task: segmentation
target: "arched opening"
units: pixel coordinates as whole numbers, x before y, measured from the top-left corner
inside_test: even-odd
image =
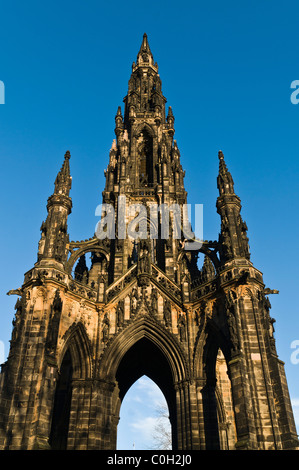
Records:
[[[105,255],[102,252],[92,251],[91,252],[83,253],[75,263],[73,267],[72,274],[73,277],[76,281],[81,283],[92,288],[97,288],[99,281],[99,279],[107,274],[107,260]]]
[[[150,379],[144,375],[133,384],[126,394],[122,402],[117,434],[117,450],[171,450],[172,446],[171,437],[171,426],[169,418],[169,412],[166,400],[160,388]]]
[[[165,356],[157,345],[145,337],[143,337],[128,350],[122,358],[117,369],[116,378],[118,385],[119,392],[118,413],[125,397],[131,386],[139,379],[145,375],[154,382],[159,387],[165,398],[169,413],[169,419],[171,426],[171,435],[172,449],[177,449],[177,429],[176,400],[174,382],[170,365]]]
[[[71,399],[72,390],[71,389],[71,383],[73,371],[71,356],[69,350],[66,351],[61,365],[55,393],[54,403],[50,436],[49,443],[53,450],[65,450],[67,447],[67,438],[68,434]]]
[[[70,282],[70,288],[73,292],[77,292],[95,301],[104,301],[105,289],[111,282],[112,270],[108,271],[109,259],[108,254],[99,249],[92,249],[88,251],[82,250],[73,253],[68,261],[68,270],[75,282]]]
[[[217,335],[216,331],[211,331],[207,341],[205,349],[205,364],[206,384],[202,391],[204,422],[206,445],[206,450],[222,450],[235,449],[236,435],[235,420],[232,393],[231,382],[226,358],[222,348],[223,344],[219,348],[219,342],[220,338]]]
[[[220,449],[225,450],[234,449],[236,441],[236,431],[234,415],[234,411],[232,397],[231,382],[229,376],[226,360],[220,348],[218,351],[216,362],[216,391],[217,413],[219,433],[219,437]]]
[[[153,139],[145,127],[137,138],[137,147],[139,163],[139,180],[140,186],[152,186],[154,181],[153,168]]]

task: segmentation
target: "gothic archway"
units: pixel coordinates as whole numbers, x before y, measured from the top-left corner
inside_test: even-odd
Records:
[[[54,399],[51,428],[49,442],[52,450],[65,450],[67,447],[67,443],[69,424],[72,391],[71,384],[73,373],[73,369],[71,355],[69,350],[67,350],[62,361],[56,387]]]
[[[229,344],[224,336],[214,322],[208,320],[206,328],[206,334],[204,346],[202,352],[202,360],[203,370],[205,377],[205,385],[202,390],[202,395],[205,439],[207,450],[220,450],[235,449],[236,439],[236,432],[231,380],[230,380],[228,364],[231,358]]]
[[[59,368],[63,367],[62,366],[63,360],[68,350],[72,361],[73,373],[73,379],[87,379],[91,378],[92,367],[90,342],[84,326],[80,321],[79,323],[72,326],[69,329],[65,334],[63,338],[64,342],[60,354]]]
[[[117,450],[128,450],[132,449],[136,450],[172,450],[171,424],[169,418],[169,409],[163,393],[156,383],[148,377],[144,375],[131,386],[121,403],[117,433]]]
[[[84,326],[80,323],[74,327],[71,327],[64,338],[64,345],[60,353],[58,363],[59,367],[57,377],[56,387],[53,399],[51,426],[49,438],[49,444],[53,450],[66,450],[68,447],[69,429],[71,422],[71,411],[77,407],[78,401],[77,397],[74,398],[73,385],[76,380],[82,381],[90,379],[91,375],[91,370],[90,347]]]
[[[98,256],[104,257],[108,266],[110,259],[110,255],[107,251],[103,246],[99,246],[100,241],[96,237],[86,242],[75,242],[77,243],[72,242],[72,250],[70,250],[70,254],[66,264],[66,270],[70,276],[75,268],[77,262],[78,262],[79,258],[89,253],[91,254],[93,253]]]
[[[182,428],[188,427],[189,406],[188,399],[183,399],[184,387],[188,386],[189,378],[187,363],[179,346],[171,337],[168,331],[148,318],[142,317],[120,333],[105,352],[100,365],[100,380],[117,384],[111,394],[112,417],[118,417],[122,401],[129,388],[142,376],[146,375],[158,385],[165,397],[168,406],[172,432],[172,449],[179,449],[183,445],[180,441],[182,434]],[[111,448],[116,448],[117,422],[116,418],[114,427],[111,431]]]
[[[141,377],[145,375],[155,382],[162,392],[168,405],[169,415],[172,432],[172,448],[177,450],[177,424],[176,401],[176,395],[171,370],[165,357],[158,347],[147,338],[142,338],[129,349],[122,359],[117,370],[116,378],[119,390],[119,400],[117,404],[117,409],[118,415],[121,404],[127,392],[134,383]]]

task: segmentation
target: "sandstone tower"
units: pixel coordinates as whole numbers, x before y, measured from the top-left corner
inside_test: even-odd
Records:
[[[271,291],[265,288],[262,273],[253,266],[250,257],[246,225],[241,216],[241,201],[235,192],[233,179],[226,165],[223,154],[219,152],[218,197],[216,205],[220,220],[220,233],[217,239],[193,245],[182,229],[182,210],[187,201],[179,149],[174,136],[174,116],[170,106],[167,110],[157,66],[145,35],[133,66],[123,110],[119,106],[115,119],[115,137],[110,152],[103,195],[103,223],[92,237],[82,241],[70,241],[67,222],[72,208],[71,198],[70,153],[66,152],[62,167],[55,180],[54,194],[48,198],[46,219],[41,226],[41,236],[36,264],[25,274],[23,286],[9,293],[18,295],[9,356],[1,371],[0,430],[0,449],[98,449],[115,449],[120,407],[126,392],[139,377],[146,375],[160,387],[168,403],[172,432],[173,449],[295,449],[298,443],[283,364],[277,355],[268,295]],[[204,265],[198,269],[198,253],[204,254]],[[163,225],[162,207],[169,216],[169,223]],[[116,221],[110,225],[109,209]],[[176,209],[167,213],[168,206]]]

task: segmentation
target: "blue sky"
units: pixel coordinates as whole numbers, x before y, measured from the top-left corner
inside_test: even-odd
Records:
[[[183,167],[186,171],[185,184],[190,204],[204,204],[204,239],[217,239],[220,225],[215,206],[217,195],[218,150],[222,150],[235,182],[235,189],[242,202],[242,215],[247,223],[253,264],[263,272],[266,286],[280,291],[279,295],[271,296],[272,316],[276,319],[275,334],[279,356],[284,362],[296,419],[299,424],[299,365],[290,358],[299,359],[291,345],[299,342],[298,287],[298,204],[299,106],[291,103],[291,82],[299,78],[298,2],[267,0],[202,2],[154,1],[148,3],[133,1],[119,2],[53,0],[49,2],[12,0],[1,4],[0,25],[0,80],[5,84],[5,105],[0,105],[1,211],[1,240],[0,339],[4,345],[4,359],[8,351],[16,298],[5,296],[8,290],[21,286],[24,273],[35,264],[41,223],[45,219],[47,198],[52,194],[55,177],[61,166],[65,150],[71,150],[71,160],[73,212],[68,221],[71,240],[81,240],[93,235],[96,222],[95,209],[100,202],[104,183],[104,174],[114,133],[114,116],[126,93],[132,65],[141,44],[143,33],[147,32],[154,59],[158,62],[163,92],[174,112],[176,135]]]
[[[118,426],[117,447],[118,450],[142,450],[157,449],[157,441],[161,443],[161,437],[165,435],[164,432],[171,434],[171,426],[168,417],[168,408],[163,394],[158,386],[151,380],[148,377],[144,376],[137,381],[132,386],[127,393],[123,401],[120,412],[120,418]],[[158,413],[162,406],[162,416]],[[161,429],[161,433],[157,432],[157,428]]]

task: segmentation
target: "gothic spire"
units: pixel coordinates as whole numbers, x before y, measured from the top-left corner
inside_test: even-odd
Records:
[[[54,194],[61,194],[67,196],[69,196],[70,188],[71,190],[72,179],[70,175],[70,167],[69,163],[70,157],[70,153],[68,150],[65,154],[65,156],[64,161],[62,166],[61,169],[57,175],[55,182],[55,187]]]
[[[137,57],[137,66],[153,66],[157,69],[157,64],[154,64],[153,59],[153,55],[150,49],[148,41],[147,35],[148,34],[144,33],[142,43],[139,51]]]
[[[137,54],[136,62],[133,62],[131,74],[128,83],[128,91],[123,100],[124,104],[124,113],[119,106],[115,116],[115,132],[116,138],[113,142],[109,155],[109,163],[105,172],[106,182],[105,189],[103,193],[103,203],[114,204],[118,227],[120,210],[118,205],[118,196],[129,195],[130,204],[142,203],[149,215],[152,203],[175,204],[186,204],[187,196],[184,186],[184,179],[185,173],[180,162],[180,153],[177,143],[173,138],[175,133],[174,124],[174,116],[171,106],[166,110],[166,99],[162,92],[162,82],[148,42],[148,37],[144,33],[141,46]],[[164,240],[159,240],[153,244],[151,258],[160,268],[164,269],[174,279],[176,275],[168,260],[172,257],[177,258],[180,247],[178,240],[171,235],[171,239],[164,244]],[[135,250],[132,240],[126,239],[123,243],[126,248],[126,257],[116,262],[122,251],[116,253],[115,263],[116,269],[113,275],[117,275],[119,269],[131,263]]]
[[[227,168],[224,158],[223,152],[221,150],[218,152],[219,162],[219,174],[217,180],[217,185],[219,190],[220,196],[224,195],[225,194],[234,194],[234,184],[233,179],[230,173]]]
[[[221,262],[225,263],[235,258],[244,258],[248,260],[250,259],[249,247],[247,233],[247,227],[246,222],[243,221],[240,213],[241,211],[241,201],[234,191],[234,184],[233,179],[226,165],[222,151],[218,151],[219,163],[219,173],[217,179],[217,184],[219,191],[219,196],[216,203],[217,211],[221,218],[221,231],[219,237],[220,247],[221,245],[220,254]]]
[[[158,125],[166,123],[165,116],[165,106],[166,100],[162,93],[162,84],[159,76],[157,63],[154,63],[153,56],[149,46],[147,35],[144,34],[142,43],[139,51],[137,55],[137,61],[132,63],[132,73],[129,82],[128,93],[124,100],[125,104],[124,121],[124,127],[128,129],[136,122],[136,117],[145,118],[152,117]],[[119,115],[118,117],[119,123],[117,129],[120,129],[121,124]]]
[[[68,150],[65,154],[63,164],[55,180],[55,187],[54,192],[48,199],[47,208],[48,214],[46,220],[42,223],[41,230],[41,238],[39,244],[38,257],[38,261],[44,261],[48,259],[55,260],[61,263],[66,262],[67,252],[66,246],[69,240],[67,232],[67,220],[68,216],[71,212],[72,205],[72,201],[69,195],[71,187],[72,179],[70,175],[70,167],[69,163],[70,153]]]

